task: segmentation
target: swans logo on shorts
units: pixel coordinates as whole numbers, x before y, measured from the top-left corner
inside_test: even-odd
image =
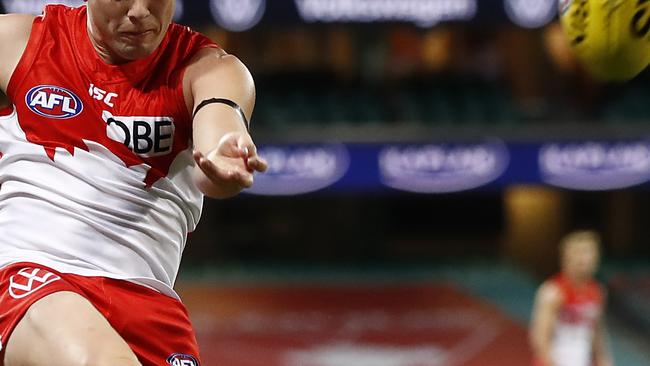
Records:
[[[84,107],[80,98],[71,91],[61,87],[49,85],[33,87],[26,95],[26,103],[29,108],[39,116],[56,119],[69,119],[77,116],[83,111]]]
[[[51,283],[61,279],[59,276],[42,269],[36,268],[23,268],[14,275],[10,277],[9,294],[16,299],[20,299],[32,294]]]
[[[167,358],[167,363],[172,366],[200,366],[200,365],[196,358],[190,355],[175,353],[177,354],[173,354]]]

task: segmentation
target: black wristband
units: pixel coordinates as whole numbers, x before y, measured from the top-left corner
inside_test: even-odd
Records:
[[[221,98],[214,98],[210,99],[207,99],[201,102],[196,108],[193,113],[192,118],[194,118],[199,111],[206,106],[212,104],[224,104],[232,108],[237,111],[245,125],[247,132],[251,133],[250,132],[250,124],[244,112],[240,106],[232,100]]]

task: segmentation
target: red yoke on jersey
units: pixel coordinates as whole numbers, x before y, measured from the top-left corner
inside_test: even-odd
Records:
[[[594,308],[599,312],[602,308],[604,295],[600,285],[596,281],[592,281],[581,287],[576,286],[565,276],[560,274],[554,277],[551,281],[560,289],[563,300],[558,318],[558,322],[568,323],[572,324],[581,323],[591,326],[595,326],[595,322],[598,318],[594,313]]]
[[[30,142],[42,145],[50,158],[56,160],[56,148],[62,148],[73,154],[75,148],[89,150],[83,140],[94,141],[109,149],[128,167],[145,163],[151,167],[144,182],[149,186],[168,174],[170,165],[178,154],[188,148],[191,137],[191,119],[183,95],[183,79],[185,68],[199,50],[209,47],[218,47],[211,40],[183,26],[172,24],[160,47],[149,57],[123,65],[108,65],[98,56],[87,34],[87,7],[71,8],[58,5],[48,5],[43,16],[36,18],[28,46],[9,83],[7,93],[16,108],[21,126]],[[107,134],[107,123],[115,128],[115,137]]]

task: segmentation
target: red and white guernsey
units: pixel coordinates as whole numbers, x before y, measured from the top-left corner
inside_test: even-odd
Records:
[[[172,24],[160,47],[148,58],[120,66],[105,64],[96,53],[87,34],[86,9],[51,5],[35,20],[27,48],[9,83],[7,93],[14,105],[14,113],[0,119],[0,251],[0,266],[22,261],[35,262],[66,273],[124,279],[145,285],[174,297],[173,287],[188,233],[194,230],[200,217],[203,197],[193,183],[191,176],[192,165],[191,119],[183,99],[182,82],[184,70],[191,58],[201,49],[216,46],[212,41],[182,26]]]
[[[552,357],[555,366],[592,366],[593,342],[597,323],[603,310],[603,292],[599,284],[593,281],[584,286],[579,288],[574,285],[563,275],[558,275],[552,279],[552,283],[560,290],[563,300],[555,326],[552,347]]]

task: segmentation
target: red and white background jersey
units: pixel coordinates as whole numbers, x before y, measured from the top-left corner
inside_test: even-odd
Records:
[[[593,341],[597,323],[603,311],[603,292],[599,284],[593,281],[583,287],[578,288],[574,285],[563,275],[558,275],[552,279],[552,283],[560,290],[563,300],[555,326],[552,344],[552,356],[555,366],[592,366]]]
[[[173,286],[188,233],[193,231],[200,217],[203,197],[193,183],[191,173],[193,165],[190,116],[183,97],[182,84],[185,67],[199,50],[216,46],[212,41],[182,26],[172,25],[161,46],[148,58],[119,66],[106,64],[95,52],[86,32],[86,9],[51,5],[35,20],[28,46],[10,81],[7,92],[14,105],[14,112],[0,119],[0,229],[4,243],[0,248],[0,266],[26,261],[42,264],[64,273],[125,279],[151,287],[174,297]]]

